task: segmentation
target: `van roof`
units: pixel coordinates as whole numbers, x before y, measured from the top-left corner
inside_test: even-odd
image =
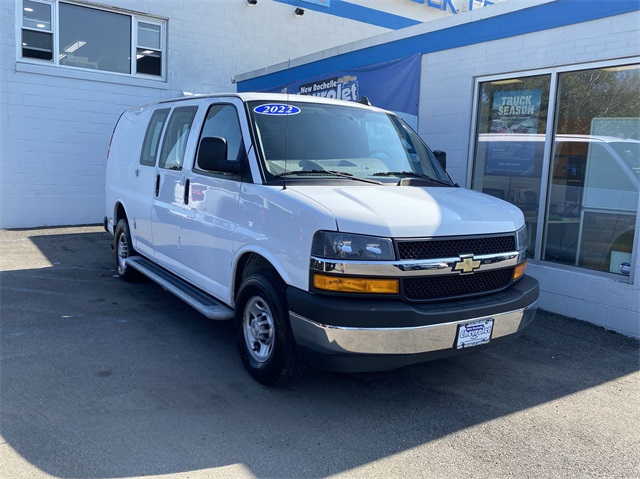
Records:
[[[238,98],[244,102],[253,101],[265,101],[282,102],[284,103],[293,101],[297,102],[318,103],[323,104],[346,105],[359,108],[373,108],[379,111],[387,111],[381,108],[372,107],[359,102],[334,99],[309,95],[290,94],[255,92],[243,92],[241,93],[233,92],[227,93],[203,94],[186,95],[186,96],[152,102],[147,104],[134,106],[128,109],[138,109],[142,107],[148,107],[156,105],[201,99],[214,98],[226,98],[233,97]]]

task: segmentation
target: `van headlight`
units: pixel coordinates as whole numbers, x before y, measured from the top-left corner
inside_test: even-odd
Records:
[[[524,276],[527,265],[528,236],[526,224],[516,232],[516,248],[519,253],[518,264],[514,269],[513,278],[514,281],[519,279]]]
[[[528,235],[527,228],[526,224],[516,232],[516,250],[520,252],[528,249]]]
[[[384,238],[361,235],[336,232],[318,231],[314,236],[311,253],[313,256],[330,259],[347,260],[394,260],[395,256],[392,239],[388,238]]]

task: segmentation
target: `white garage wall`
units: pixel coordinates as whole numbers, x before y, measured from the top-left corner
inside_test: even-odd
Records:
[[[0,8],[0,228],[27,227],[101,222],[104,213],[103,196],[106,153],[111,132],[120,112],[129,106],[179,96],[185,91],[200,93],[236,91],[230,79],[234,73],[258,68],[388,31],[387,29],[309,10],[301,18],[293,15],[294,6],[269,0],[260,0],[256,6],[250,8],[244,0],[187,1],[177,0],[109,0],[104,8],[121,8],[168,19],[168,73],[166,82],[125,77],[99,72],[74,70],[18,60],[17,42],[20,37],[21,0],[1,0]]]

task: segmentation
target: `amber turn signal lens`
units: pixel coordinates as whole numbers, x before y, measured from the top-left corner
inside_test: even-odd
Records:
[[[319,274],[315,274],[313,280],[313,284],[316,289],[330,291],[352,293],[369,293],[392,294],[398,294],[399,290],[399,281],[394,279],[376,279],[333,276]]]
[[[515,271],[514,269],[513,280],[514,280],[518,279],[524,275],[527,264],[527,263],[526,259],[524,262],[516,266]]]

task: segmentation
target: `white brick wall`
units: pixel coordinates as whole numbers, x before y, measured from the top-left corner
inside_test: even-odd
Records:
[[[476,77],[551,68],[635,56],[640,52],[640,36],[638,32],[640,13],[635,12],[557,29],[424,55],[422,62],[419,132],[432,148],[447,151],[448,169],[454,180],[464,185],[469,175],[469,150],[471,138],[474,81]],[[557,267],[548,263],[530,264],[527,271],[541,282],[540,306],[547,310],[583,320],[635,337],[640,337],[640,258],[636,258],[635,285],[628,283],[626,279],[616,280],[609,276],[578,269]],[[636,224],[636,234],[640,236],[640,225]]]
[[[251,8],[242,0],[191,1],[173,0],[110,0],[103,6],[121,8],[168,18],[168,82],[125,78],[91,71],[73,72],[59,68],[15,62],[20,0],[0,0],[0,227],[5,228],[101,222],[104,215],[103,194],[106,151],[111,132],[120,112],[129,106],[182,95],[182,91],[201,93],[236,91],[230,79],[234,73],[255,69],[387,31],[388,30],[308,10],[303,17],[294,17],[292,5],[266,0]]]
[[[640,288],[637,284],[633,285],[623,282],[585,272],[579,272],[575,270],[565,270],[542,263],[535,265],[529,265],[528,272],[539,280],[541,287],[540,305],[543,309],[586,321],[635,337],[640,338],[640,305],[638,299],[640,295]]]

